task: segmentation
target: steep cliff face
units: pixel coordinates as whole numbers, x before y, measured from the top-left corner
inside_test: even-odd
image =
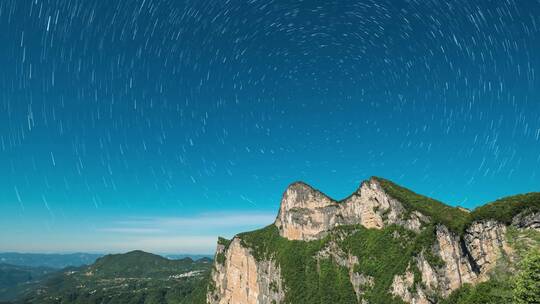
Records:
[[[421,275],[421,284],[414,286],[410,269],[404,274],[395,276],[391,291],[407,303],[429,303],[430,299],[428,295],[438,294],[445,297],[465,284],[474,284],[488,280],[490,272],[494,269],[501,257],[512,257],[512,250],[506,239],[506,226],[493,221],[474,222],[461,237],[450,231],[445,226],[439,225],[436,230],[436,242],[431,248],[436,257],[440,257],[442,263],[438,265],[431,265],[422,252],[413,262]],[[411,288],[417,292],[410,292]]]
[[[211,278],[212,284],[207,295],[207,302],[214,304],[242,304],[255,303],[266,304],[281,303],[284,297],[283,285],[281,279],[279,266],[272,261],[256,261],[249,249],[244,247],[239,238],[235,238],[228,246],[221,244],[218,245],[216,256],[216,260]]]
[[[317,297],[317,291],[332,292],[322,283],[328,275],[323,268],[330,263],[334,265],[338,274],[343,268],[346,274],[338,279],[342,293],[353,293],[357,303],[376,303],[381,296],[392,302],[392,296],[408,303],[436,303],[437,299],[444,298],[465,284],[475,284],[489,280],[491,272],[502,258],[512,261],[515,253],[507,240],[508,221],[504,223],[485,216],[454,209],[446,206],[442,209],[431,208],[432,200],[409,192],[388,192],[388,186],[374,178],[363,183],[358,190],[344,200],[338,202],[303,183],[294,183],[284,193],[278,216],[273,226],[276,232],[275,237],[268,233],[263,237],[255,234],[248,242],[244,240],[246,234],[235,237],[228,245],[220,244],[216,254],[216,261],[207,298],[209,303],[218,304],[292,303],[287,294],[293,292],[305,292],[307,297]],[[538,229],[540,225],[540,213],[519,207],[510,221],[515,229]],[[300,262],[308,266],[298,268],[301,273],[293,274],[282,265],[296,266]],[[286,246],[300,251],[280,251],[271,246]],[[449,210],[453,216],[439,218],[440,210]],[[267,243],[268,234],[275,243]],[[388,265],[376,265],[384,260]],[[392,255],[395,260],[389,259],[385,254]],[[345,276],[347,282],[341,282]]]
[[[488,279],[487,275],[496,265],[498,259],[502,256],[512,256],[512,250],[508,244],[506,238],[507,227],[503,224],[495,221],[484,221],[482,222],[475,222],[467,229],[463,238],[466,249],[470,256],[468,256],[469,260],[478,273],[479,279],[483,281]]]
[[[444,226],[438,226],[436,233],[436,242],[434,246],[435,251],[441,258],[445,265],[438,270],[435,281],[438,283],[434,286],[439,288],[444,296],[445,296],[466,283],[473,283],[477,278],[479,271],[476,266],[475,262],[468,254],[467,248],[459,236],[451,232]]]

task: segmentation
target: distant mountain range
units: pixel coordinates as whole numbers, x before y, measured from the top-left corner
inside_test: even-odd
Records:
[[[75,253],[71,254],[50,254],[28,253],[9,253],[0,253],[0,263],[19,266],[38,267],[45,267],[59,269],[67,267],[75,267],[92,264],[104,254]]]
[[[0,264],[0,301],[5,301],[15,299],[15,298],[36,286],[41,280],[43,278],[57,271],[56,269],[44,267],[36,267],[20,266],[5,264]]]
[[[83,304],[160,303],[183,304],[204,302],[208,277],[212,264],[212,260],[206,257],[195,261],[189,257],[177,260],[170,259],[141,251],[134,251],[124,254],[107,255],[97,259],[93,264],[87,266],[69,267],[59,271],[48,268],[35,268],[5,265],[0,271],[6,270],[5,275],[0,272],[0,278],[6,278],[2,281],[6,287],[0,295],[0,301],[10,301],[14,303],[56,304],[54,303],[72,304],[85,303]]]
[[[169,259],[176,260],[187,258],[190,258],[194,260],[198,260],[206,258],[207,259],[212,259],[213,257],[213,255],[195,254],[194,255],[190,254],[165,254],[161,256]]]
[[[104,256],[104,254],[88,253],[56,254],[24,253],[4,252],[6,253],[0,253],[0,264],[6,264],[18,266],[39,267],[44,267],[58,269],[62,269],[68,267],[77,267],[94,263],[97,259]],[[198,260],[204,258],[212,258],[212,255],[207,255],[197,254],[193,255],[187,254],[167,254],[161,256],[175,260],[186,258],[188,257],[194,260]]]

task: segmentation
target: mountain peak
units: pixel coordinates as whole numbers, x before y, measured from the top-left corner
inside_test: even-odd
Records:
[[[390,206],[389,202],[390,198],[383,191],[376,178],[372,178],[361,183],[360,187],[346,199],[339,202],[303,182],[296,182],[290,185],[283,195],[279,213],[275,223],[283,237],[293,240],[306,240],[319,239],[335,227],[341,225],[360,223],[369,228],[382,228],[384,225],[381,214],[376,214],[376,209],[387,210]]]
[[[287,188],[287,190],[292,189],[310,189],[314,190],[314,188],[310,185],[303,181],[294,181],[296,182],[292,182]]]
[[[325,194],[306,183],[301,181],[297,181],[290,184],[287,188],[283,195],[282,200],[282,205],[285,201],[285,204],[289,198],[294,197],[296,201],[300,203],[306,200],[310,197],[325,197],[329,199]]]
[[[298,182],[291,183],[287,188],[284,194],[284,196],[292,194],[290,193],[294,193],[301,198],[306,198],[306,196],[320,196],[330,198],[325,194],[323,193],[319,190],[306,183],[301,181],[296,181]]]
[[[312,211],[329,208],[338,204],[326,195],[303,182],[294,182],[286,190],[283,195],[279,212],[275,224],[280,230],[283,236],[290,239],[299,239],[312,238],[320,232],[316,227],[310,227]]]
[[[135,256],[140,255],[153,255],[155,254],[148,253],[144,251],[140,250],[135,250],[125,253],[125,255],[131,255]]]

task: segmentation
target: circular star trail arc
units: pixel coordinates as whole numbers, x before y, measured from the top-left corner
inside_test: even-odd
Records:
[[[62,219],[123,213],[141,214],[166,212],[193,213],[221,210],[275,210],[284,186],[299,178],[328,191],[334,198],[347,193],[369,175],[380,175],[447,202],[472,207],[506,194],[539,190],[540,158],[540,106],[539,97],[540,1],[409,0],[313,1],[189,1],[7,0],[0,2],[0,132],[0,200],[7,216],[15,214],[26,221],[41,216],[55,223]]]

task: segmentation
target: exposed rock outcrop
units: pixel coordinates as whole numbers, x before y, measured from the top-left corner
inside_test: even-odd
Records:
[[[506,240],[506,232],[507,228],[504,224],[493,221],[483,221],[481,222],[475,222],[467,229],[463,238],[467,250],[470,255],[469,260],[473,267],[477,267],[476,271],[478,272],[480,281],[484,281],[488,279],[487,274],[495,267],[498,260],[503,254],[509,256],[512,254],[512,250],[509,246]]]
[[[513,220],[512,224],[518,228],[527,229],[534,229],[540,231],[540,212],[535,212],[537,213],[522,213],[515,217]]]
[[[408,303],[415,304],[428,304],[430,303],[422,289],[414,285],[414,274],[409,268],[403,275],[399,275],[395,276],[391,288],[391,293],[395,296],[399,297],[404,301]]]
[[[337,226],[344,225],[360,224],[367,228],[380,229],[390,224],[400,224],[409,229],[416,231],[420,230],[422,223],[428,222],[429,218],[418,212],[412,212],[408,218],[404,218],[404,208],[400,202],[386,194],[376,179],[370,179],[369,181],[363,182],[358,190],[343,201],[337,202],[320,192],[303,183],[293,183],[284,193],[279,213],[275,223],[283,237],[292,240],[309,240],[320,239]]]
[[[436,232],[436,236],[437,240],[434,246],[436,254],[441,258],[444,263],[444,265],[439,271],[437,280],[439,284],[437,286],[441,291],[444,296],[448,295],[454,290],[466,283],[473,283],[477,278],[477,271],[473,260],[468,259],[466,248],[462,245],[462,241],[459,236],[451,232],[444,226],[438,225]]]
[[[276,304],[281,303],[284,297],[284,291],[279,266],[272,261],[256,261],[249,249],[243,246],[240,239],[234,238],[227,249],[224,245],[218,245],[216,256],[223,255],[223,258],[216,258],[215,266],[211,280],[212,284],[207,295],[207,302],[213,304],[250,304],[254,303],[267,304]]]
[[[439,225],[436,230],[436,242],[433,247],[433,254],[441,259],[443,265],[431,265],[422,252],[415,260],[416,266],[421,275],[422,286],[413,286],[410,272],[395,277],[392,289],[393,293],[409,303],[427,303],[430,294],[439,294],[445,297],[465,284],[474,284],[485,281],[489,278],[489,273],[495,266],[502,255],[511,256],[512,250],[505,239],[506,227],[499,223],[492,221],[475,222],[467,229],[462,237],[450,231],[445,226]],[[416,294],[407,290],[416,289]]]
[[[336,225],[340,219],[338,219],[337,215],[340,208],[338,204],[322,193],[303,183],[295,183],[290,185],[284,194],[281,203],[280,211],[275,223],[283,237],[293,240],[309,240],[319,238],[332,227]]]

